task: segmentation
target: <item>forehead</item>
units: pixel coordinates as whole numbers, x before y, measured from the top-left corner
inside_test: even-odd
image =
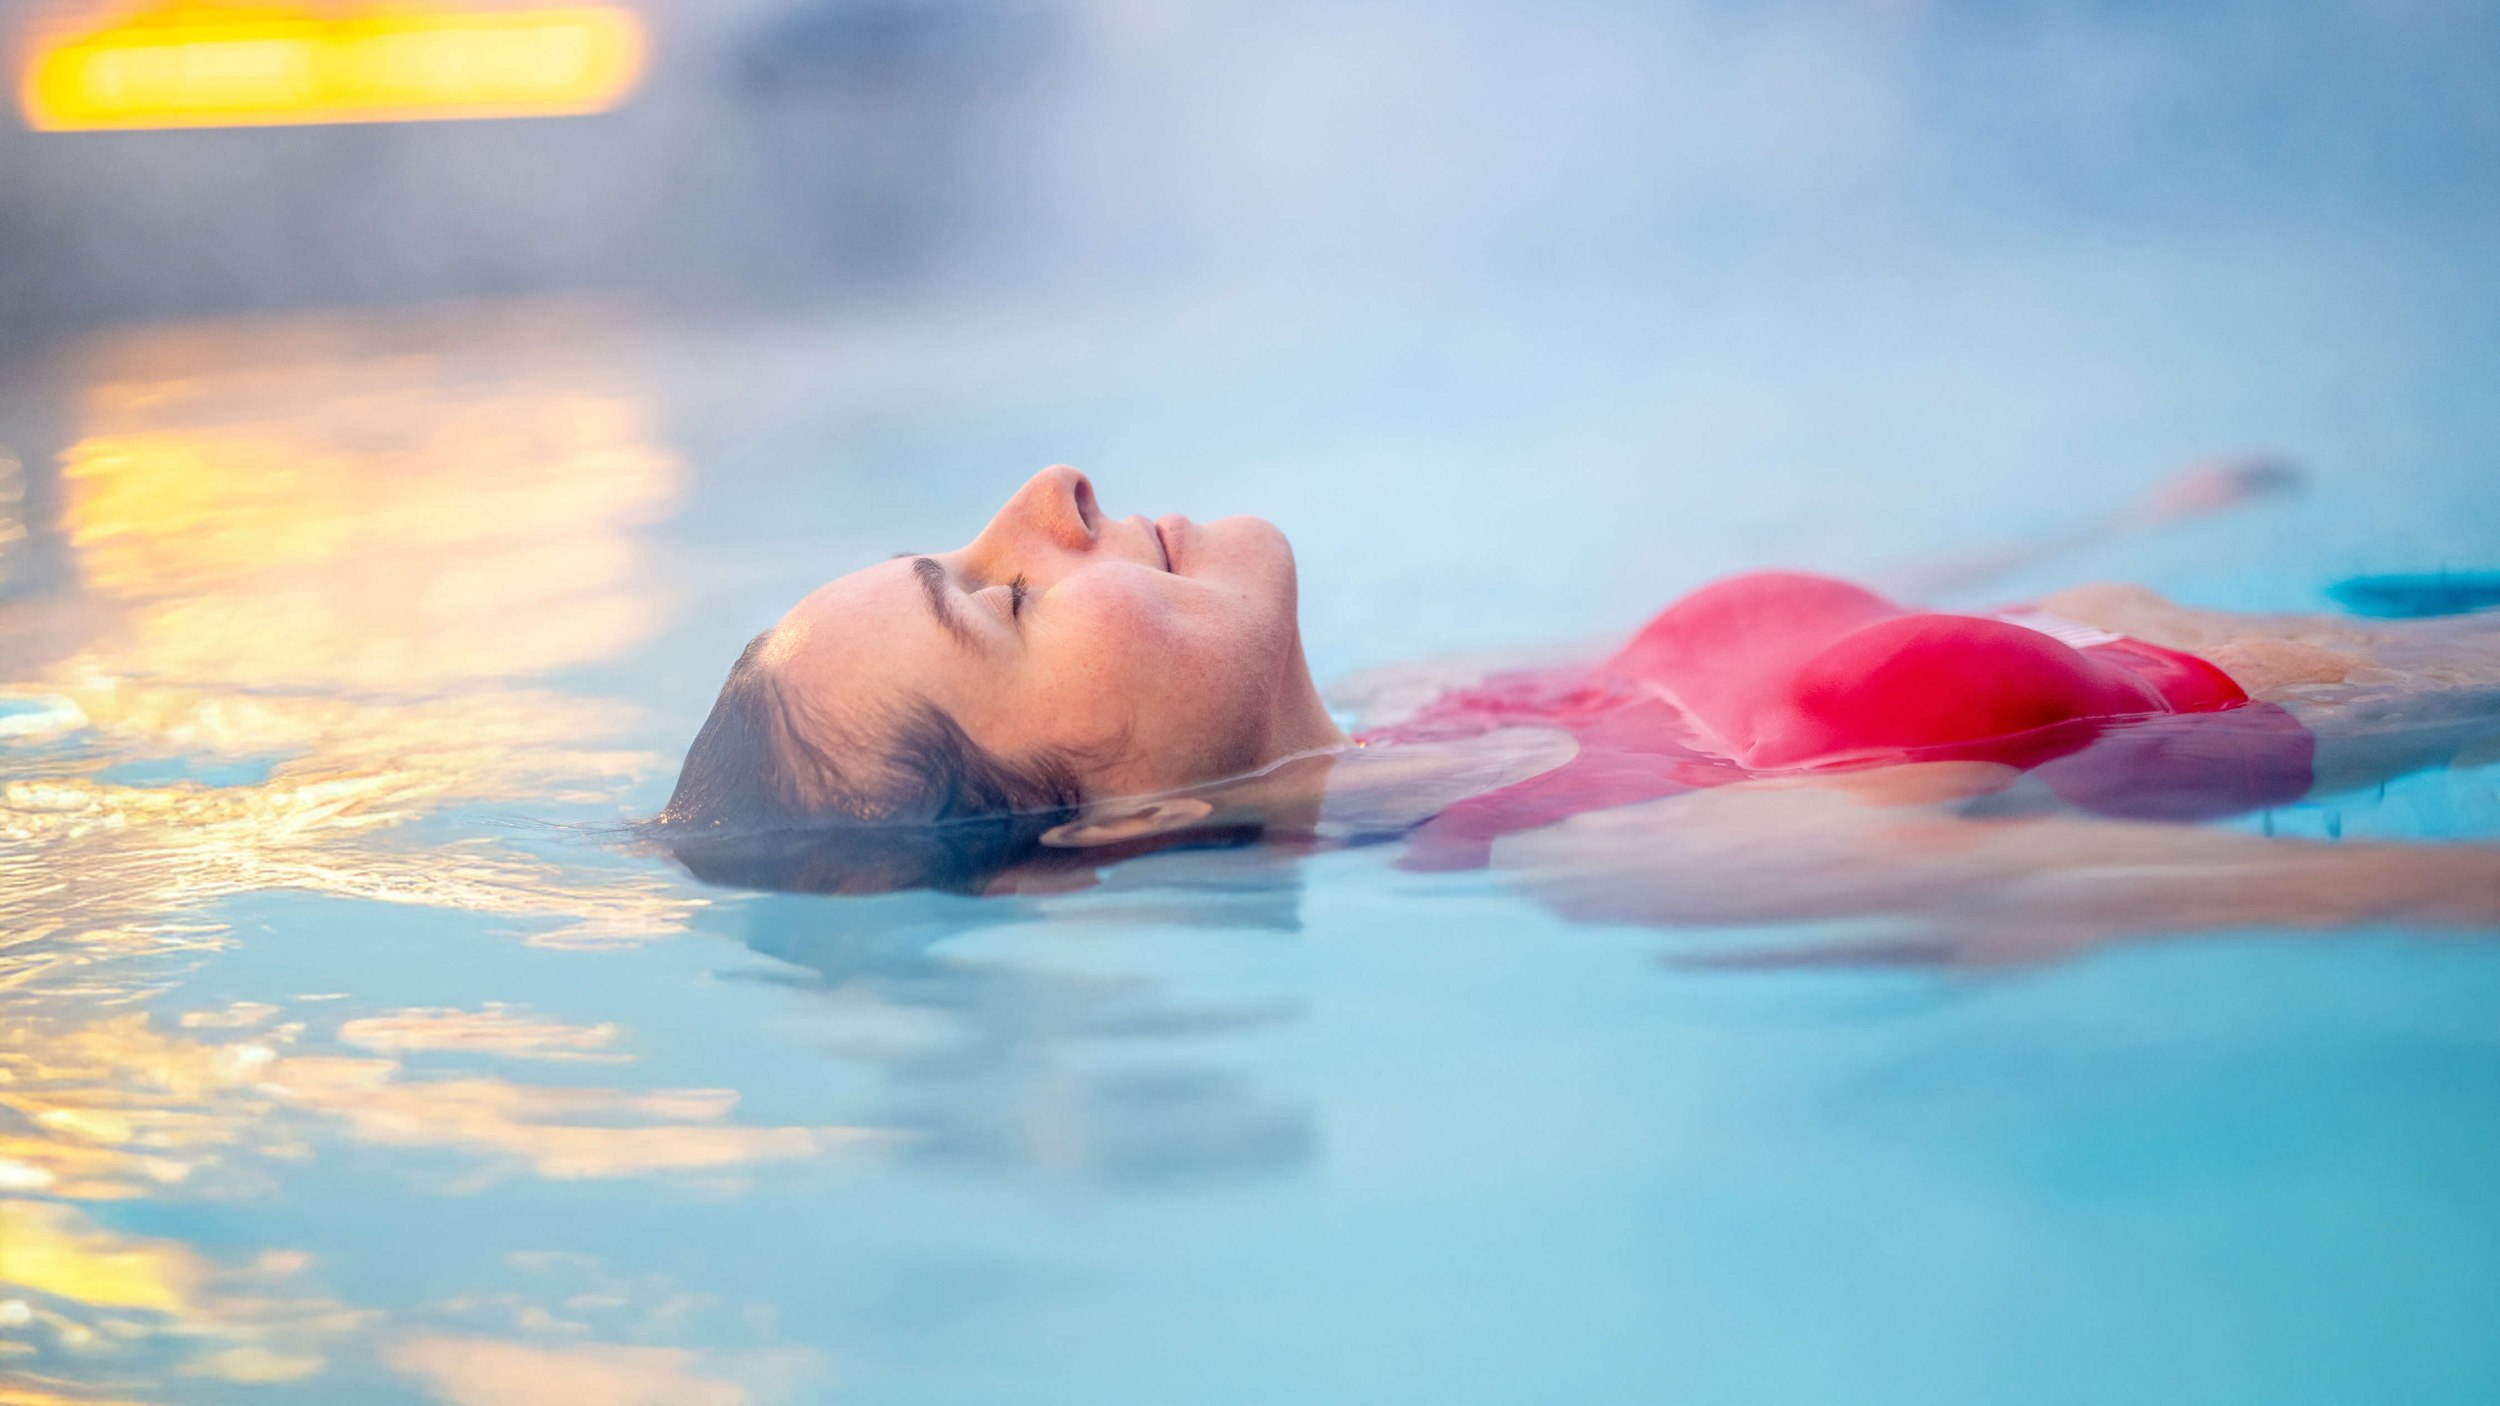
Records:
[[[934,620],[910,560],[896,559],[866,567],[822,585],[791,608],[767,635],[760,657],[789,684],[818,699],[837,697],[883,702],[905,689],[945,704],[951,683],[971,664]]]
[[[915,588],[909,558],[894,558],[845,574],[816,588],[786,611],[774,633],[790,630],[809,635],[828,627],[840,628],[887,623],[900,607],[914,604],[908,592]]]

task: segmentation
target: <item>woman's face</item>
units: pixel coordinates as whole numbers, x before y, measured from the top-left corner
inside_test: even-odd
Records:
[[[942,708],[983,748],[1012,760],[1054,750],[1069,759],[1089,795],[1135,795],[1242,772],[1280,755],[1342,741],[1312,687],[1297,631],[1295,562],[1283,534],[1263,519],[1109,518],[1103,513],[1085,474],[1055,465],[1023,484],[974,540],[956,551],[903,556],[833,580],[798,603],[776,627],[768,653],[786,686],[866,735],[916,697]]]

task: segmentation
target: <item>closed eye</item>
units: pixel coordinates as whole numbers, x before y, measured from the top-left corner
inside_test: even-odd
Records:
[[[1006,612],[1009,624],[1016,624],[1020,619],[1022,610],[1030,593],[1026,578],[1020,574],[1006,582],[982,589],[977,595],[986,600],[994,600],[995,593],[1004,591],[1006,598]]]

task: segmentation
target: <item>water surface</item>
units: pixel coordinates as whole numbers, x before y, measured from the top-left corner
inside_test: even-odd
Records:
[[[2283,435],[2313,463],[2314,493],[2237,519],[2106,544],[1992,589],[2119,574],[2214,605],[2315,608],[2343,575],[2461,563],[2500,537],[2487,401],[2439,391],[2420,366],[2491,366],[2458,319],[2383,317],[2353,342],[2295,341],[2215,256],[2089,257],[2018,333],[1985,273],[1929,272],[1925,290],[1831,284],[1747,309],[1635,289],[1610,306],[1523,296],[1464,308],[962,306],[885,320],[689,323],[597,301],[295,317],[113,332],[66,343],[19,381],[0,685],[0,1363],[19,1399],[213,1402],[1364,1401],[2472,1401],[2500,1388],[2487,1311],[2500,1284],[2500,953],[2470,935],[2393,932],[2148,934],[2031,968],[1725,972],[1689,962],[1814,934],[1568,924],[1490,875],[1402,874],[1390,852],[1171,854],[1048,899],[822,898],[713,891],[577,830],[653,809],[736,646],[814,581],[880,555],[952,543],[1040,462],[1084,464],[1114,511],[1267,512],[1301,544],[1312,655],[1324,676],[1417,652],[1604,633],[1717,572],[1779,560],[1872,574],[2107,511],[2185,455]],[[2486,762],[2245,820],[2287,834],[2424,841],[2500,839],[2500,766]],[[2348,296],[2398,311],[2457,291],[2327,263]],[[1955,306],[1898,337],[1867,331],[1928,292]]]

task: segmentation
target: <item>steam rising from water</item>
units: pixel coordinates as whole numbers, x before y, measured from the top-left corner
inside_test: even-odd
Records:
[[[2470,3],[2166,9],[2092,5],[1969,8],[1907,0],[1784,6],[1219,3],[1182,8],[1120,0],[954,0],[941,4],[654,0],[655,72],[647,94],[620,114],[585,119],[261,131],[54,135],[0,131],[0,319],[53,321],[369,298],[468,296],[551,286],[644,286],[703,296],[860,296],[906,288],[1297,286],[1464,288],[1481,279],[1573,284],[1668,270],[1696,280],[1757,256],[1864,263],[1998,241],[2009,230],[2260,229],[2343,241],[2391,229],[2451,238],[2490,226],[2500,201],[2500,16]],[[0,4],[0,25],[22,28],[36,7]]]

